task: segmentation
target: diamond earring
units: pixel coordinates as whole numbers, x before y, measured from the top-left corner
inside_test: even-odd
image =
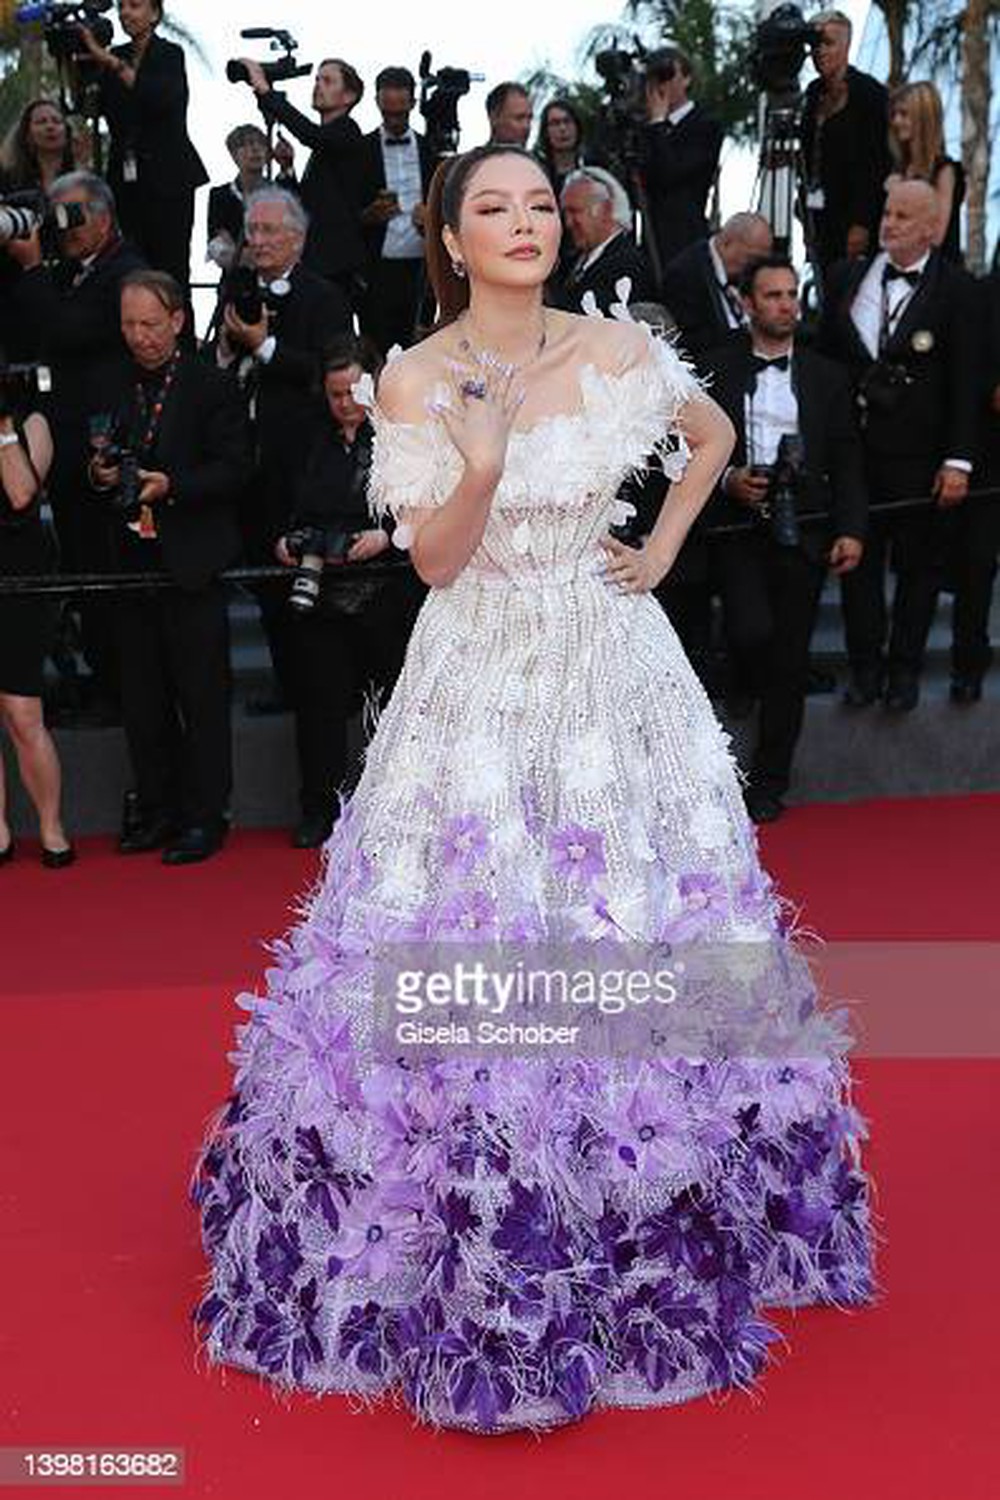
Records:
[[[455,276],[459,279],[464,279],[466,274],[466,268],[464,262],[455,259],[452,263],[452,269]]]

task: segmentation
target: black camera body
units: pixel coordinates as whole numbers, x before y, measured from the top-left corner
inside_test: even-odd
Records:
[[[432,71],[432,54],[428,49],[422,53],[419,65],[420,93],[419,109],[426,123],[428,149],[433,157],[451,154],[457,151],[460,132],[458,117],[458,103],[469,91],[473,81],[484,81],[484,75],[448,66]]]
[[[323,569],[327,561],[344,561],[354,540],[354,534],[338,529],[328,529],[316,526],[305,526],[292,531],[286,538],[285,547],[297,564],[292,582],[289,603],[297,612],[304,614],[313,610],[317,605],[322,583]]]
[[[10,194],[0,200],[0,245],[19,239],[29,239],[37,230],[40,234],[43,251],[47,257],[58,255],[58,236],[87,222],[83,204],[51,204],[43,191],[29,189]]]
[[[864,427],[873,411],[889,416],[899,404],[903,391],[914,383],[914,373],[904,364],[879,359],[864,372],[857,389],[856,402],[860,424]]]
[[[779,6],[758,25],[750,57],[750,69],[756,86],[774,99],[794,97],[799,93],[799,78],[809,49],[820,40],[821,32],[819,28],[806,22],[802,11],[796,4],[786,3]]]
[[[298,44],[286,29],[265,27],[251,27],[241,30],[241,37],[248,40],[268,40],[273,51],[279,51],[284,54],[275,60],[261,62],[260,66],[269,83],[273,84],[296,78],[309,76],[313,70],[311,64],[298,65],[295,55]],[[230,59],[226,65],[226,78],[232,84],[249,83],[249,76],[245,63],[240,59]]]
[[[17,8],[16,19],[21,25],[41,22],[47,49],[56,63],[74,63],[85,69],[89,67],[96,70],[96,65],[84,48],[80,33],[80,27],[87,27],[101,47],[109,47],[113,39],[114,30],[111,22],[105,18],[105,13],[112,9],[114,0],[30,0]]]
[[[105,498],[114,510],[127,522],[137,519],[141,508],[139,471],[140,467],[139,456],[132,447],[127,444],[112,440],[101,449],[101,463],[108,467],[117,466],[119,471],[118,485],[106,493]]]
[[[224,305],[231,305],[239,318],[245,323],[253,325],[259,323],[264,314],[264,295],[259,283],[257,272],[252,266],[237,266],[232,268],[226,277],[223,298]]]

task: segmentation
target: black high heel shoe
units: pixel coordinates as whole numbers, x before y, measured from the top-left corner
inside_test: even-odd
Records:
[[[0,852],[0,866],[5,865],[13,860],[15,852],[15,839],[11,837],[6,845]]]
[[[75,847],[70,843],[65,849],[55,850],[42,846],[41,853],[41,862],[44,867],[50,869],[59,869],[68,867],[75,863],[77,856]]]

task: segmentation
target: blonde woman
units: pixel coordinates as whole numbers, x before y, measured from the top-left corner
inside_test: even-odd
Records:
[[[934,188],[939,204],[938,228],[935,242],[947,259],[956,262],[961,260],[960,237],[960,211],[965,191],[964,175],[961,163],[947,156],[944,138],[942,104],[938,90],[932,82],[917,82],[900,87],[891,97],[889,143],[898,175],[929,181]]]

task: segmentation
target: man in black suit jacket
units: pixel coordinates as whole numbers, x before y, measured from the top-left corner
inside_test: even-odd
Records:
[[[241,504],[241,520],[248,560],[256,566],[273,565],[276,539],[287,531],[291,499],[299,467],[305,461],[321,411],[321,358],[329,341],[350,328],[350,308],[342,289],[308,269],[301,261],[308,223],[300,201],[286,190],[269,186],[250,197],[246,223],[247,248],[261,285],[261,316],[253,325],[242,321],[231,302],[225,308],[218,356],[221,364],[234,364],[252,414],[254,473]],[[284,591],[264,585],[257,594],[279,689],[277,700],[290,701],[292,674],[288,638],[290,624]]]
[[[772,249],[772,231],[767,219],[758,213],[741,212],[730,217],[715,235],[689,245],[665,267],[662,285],[662,299],[678,325],[683,347],[693,355],[717,346],[745,326],[745,316],[738,286],[750,262],[770,256]]]
[[[742,678],[760,697],[759,734],[746,794],[749,814],[761,823],[780,816],[803,718],[811,636],[827,567],[844,576],[859,564],[867,528],[867,505],[861,448],[845,374],[833,363],[796,342],[799,311],[797,276],[788,260],[773,256],[748,267],[743,285],[749,338],[730,342],[705,361],[713,374],[712,394],[732,419],[737,434],[731,464],[708,511],[710,524],[743,528],[715,538],[716,566],[729,644]],[[785,448],[797,439],[801,450],[784,508],[778,492]]]
[[[578,313],[589,293],[601,312],[607,315],[611,306],[619,301],[617,287],[624,277],[630,281],[628,300],[635,303],[655,300],[655,292],[647,259],[630,232],[632,213],[627,193],[617,180],[602,168],[586,166],[575,170],[566,178],[560,198],[566,228],[578,253],[554,299],[561,307]]]
[[[17,288],[19,319],[30,330],[34,345],[32,356],[51,366],[54,386],[47,410],[55,441],[55,456],[47,487],[59,539],[61,567],[67,573],[107,571],[110,565],[108,518],[84,498],[82,479],[89,455],[89,417],[111,393],[117,368],[125,351],[120,327],[120,283],[128,273],[144,265],[141,256],[120,234],[112,191],[100,177],[80,172],[58,177],[49,193],[53,202],[83,217],[83,222],[59,236],[59,259],[55,266],[44,264],[38,236],[10,243],[5,249],[24,269]],[[80,609],[85,658],[93,674],[91,710],[97,718],[114,719],[118,688],[116,632],[107,600],[85,602]]]
[[[886,87],[848,64],[852,30],[851,20],[840,11],[828,11],[813,19],[821,37],[811,52],[818,75],[806,89],[802,125],[803,157],[807,173],[806,204],[816,261],[823,272],[841,258],[867,255],[875,246],[886,180],[892,168],[888,144],[889,101]]]
[[[650,208],[652,236],[656,249],[655,271],[661,276],[663,268],[687,245],[707,237],[709,228],[706,216],[708,198],[716,176],[724,137],[722,127],[688,96],[692,75],[691,63],[679,49],[670,47],[651,53],[646,62],[646,97],[648,122],[644,131],[645,183]]]
[[[367,250],[367,288],[361,311],[361,327],[383,353],[396,344],[407,346],[413,342],[423,287],[424,248],[423,235],[425,200],[435,165],[425,138],[411,127],[410,118],[415,96],[415,79],[406,68],[383,68],[376,80],[376,101],[383,123],[364,138],[362,162],[362,220]]]
[[[873,704],[884,686],[886,629],[885,576],[889,555],[897,575],[888,645],[886,706],[904,712],[916,707],[925,646],[942,581],[942,562],[954,528],[953,510],[965,501],[976,451],[979,408],[980,346],[970,279],[932,249],[936,223],[936,196],[928,183],[902,179],[890,185],[880,231],[882,250],[869,260],[842,263],[830,275],[821,336],[822,347],[849,368],[859,406],[872,504],[929,496],[926,506],[898,516],[875,516],[865,561],[842,585],[847,646],[852,672],[846,700],[853,706]]]
[[[273,89],[258,62],[244,59],[248,77],[265,119],[283,124],[294,137],[312,150],[298,191],[309,217],[309,233],[303,258],[307,268],[338,284],[352,302],[359,297],[366,256],[361,224],[362,190],[362,133],[350,113],[363,97],[364,85],[355,69],[341,59],[325,59],[316,71],[312,103],[320,118],[317,125],[299,112],[284,95]]]
[[[178,343],[185,319],[182,288],[163,272],[139,271],[124,279],[121,295],[122,331],[131,357],[122,370],[112,429],[115,445],[133,456],[139,470],[129,506],[125,464],[118,454],[96,455],[90,467],[93,486],[117,496],[117,510],[110,505],[121,570],[169,575],[176,588],[124,596],[119,607],[123,716],[142,812],[141,823],[123,830],[119,848],[127,854],[165,846],[162,860],[169,865],[204,860],[221,845],[231,787],[228,633],[225,593],[217,575],[236,558],[240,544],[234,505],[250,468],[245,413],[232,377],[181,352]]]

